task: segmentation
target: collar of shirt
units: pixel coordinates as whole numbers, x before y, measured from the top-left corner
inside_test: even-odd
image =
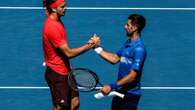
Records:
[[[139,37],[134,41],[132,43],[131,39],[128,39],[125,44],[125,47],[130,47],[137,44],[141,42],[141,38]]]

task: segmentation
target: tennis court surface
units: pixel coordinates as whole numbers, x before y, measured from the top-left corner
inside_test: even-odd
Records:
[[[68,0],[68,9],[66,14],[62,19],[66,27],[70,46],[75,47],[82,45],[84,43],[95,33],[101,37],[102,45],[105,49],[113,52],[117,51],[126,39],[124,28],[128,15],[135,13],[141,14],[145,16],[147,20],[147,24],[142,34],[142,38],[148,50],[148,54],[142,78],[143,94],[139,106],[139,110],[195,110],[195,76],[194,72],[195,58],[195,27],[194,23],[195,17],[195,4],[194,0],[155,0],[92,0],[94,1],[88,0]],[[41,38],[42,28],[45,17],[44,11],[40,0],[30,0],[26,1],[18,0],[0,1],[0,34],[1,32],[0,42],[0,106],[2,110],[51,110],[51,100],[49,90],[44,79],[44,68],[42,65],[43,60]],[[74,68],[79,67],[88,68],[96,72],[103,83],[110,83],[116,79],[118,65],[111,65],[104,61],[93,51],[89,51],[88,53],[71,60],[71,63]],[[110,110],[111,96],[97,101],[93,96],[94,92],[90,93],[80,93],[81,103],[79,110]]]

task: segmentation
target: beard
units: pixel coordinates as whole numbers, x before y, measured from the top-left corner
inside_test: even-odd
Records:
[[[133,34],[133,32],[126,32],[126,35],[127,37],[131,37]]]

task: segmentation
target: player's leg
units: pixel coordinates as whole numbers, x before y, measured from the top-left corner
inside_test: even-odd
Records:
[[[79,97],[74,97],[73,99],[72,97],[71,104],[71,110],[77,110],[79,108],[80,100],[79,102]]]
[[[54,106],[53,110],[62,110],[62,107],[58,104],[54,105]]]
[[[125,96],[123,101],[119,110],[137,110],[137,106],[139,102],[140,98],[140,95],[129,94],[125,94],[127,95]]]
[[[69,89],[66,88],[68,88],[67,79],[65,76],[60,75],[54,71],[49,68],[46,71],[45,77],[51,92],[53,105],[53,110],[70,110],[69,107],[70,109],[69,104],[70,106],[68,99],[69,101],[68,97]]]
[[[118,97],[113,97],[112,101],[111,110],[119,110],[120,106],[122,102],[122,99]]]
[[[77,110],[79,107],[80,103],[79,96],[79,92],[74,90],[70,88],[71,90],[71,110]]]

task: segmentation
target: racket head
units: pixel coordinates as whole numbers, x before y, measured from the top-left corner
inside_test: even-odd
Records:
[[[78,91],[87,92],[95,90],[96,87],[99,81],[99,79],[95,72],[94,72],[91,70],[84,68],[76,68],[72,70],[69,74],[68,79],[68,83],[70,87],[74,90]]]

